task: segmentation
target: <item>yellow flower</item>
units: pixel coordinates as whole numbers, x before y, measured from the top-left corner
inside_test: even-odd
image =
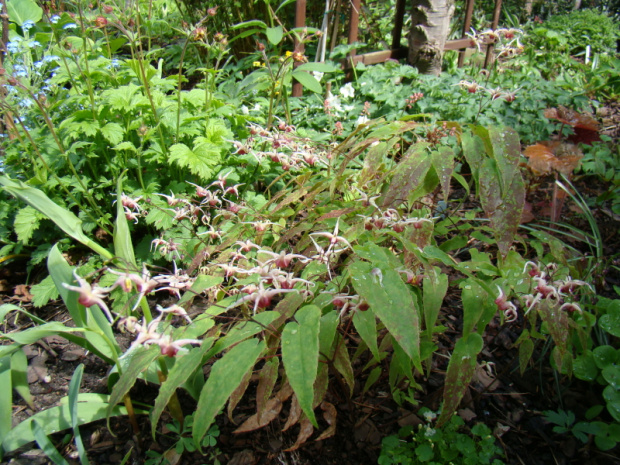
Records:
[[[256,67],[264,67],[265,65],[265,64],[258,61],[254,61],[256,62],[253,62],[253,66]]]
[[[294,54],[290,51],[287,51],[286,50],[285,55],[287,58],[292,56]]]

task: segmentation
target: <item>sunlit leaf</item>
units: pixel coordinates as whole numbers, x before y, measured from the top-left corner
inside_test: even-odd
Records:
[[[291,322],[286,325],[282,334],[282,360],[289,382],[295,393],[304,412],[313,424],[317,425],[313,410],[314,384],[317,374],[319,355],[319,333],[321,310],[315,306],[306,306],[295,313],[296,322]]]

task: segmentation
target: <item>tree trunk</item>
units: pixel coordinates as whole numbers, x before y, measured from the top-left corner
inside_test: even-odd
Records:
[[[409,49],[408,60],[411,65],[416,66],[421,73],[439,75],[442,67],[443,50],[450,27],[450,22],[454,9],[454,0],[412,0],[412,26],[409,37]]]

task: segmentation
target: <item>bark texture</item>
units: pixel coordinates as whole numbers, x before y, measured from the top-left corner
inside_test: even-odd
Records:
[[[411,65],[416,66],[421,73],[437,75],[441,74],[443,51],[450,28],[450,22],[454,9],[454,0],[412,0],[412,26],[409,36],[409,49],[408,60]]]

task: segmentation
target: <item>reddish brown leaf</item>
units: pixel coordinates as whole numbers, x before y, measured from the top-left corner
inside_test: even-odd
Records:
[[[597,121],[592,116],[580,113],[576,111],[563,106],[558,106],[558,108],[549,108],[544,111],[544,116],[549,119],[556,119],[562,123],[570,126],[574,128],[578,127],[594,131],[598,131],[599,125]]]
[[[260,422],[261,417],[266,408],[268,403],[278,376],[279,359],[275,357],[267,361],[259,373],[259,382],[257,388],[257,414]]]
[[[282,410],[282,402],[276,397],[269,400],[259,420],[258,414],[253,415],[244,421],[240,427],[236,429],[233,433],[238,434],[249,432],[264,427],[276,418]]]
[[[580,149],[575,145],[571,143],[549,142],[543,142],[525,148],[524,155],[529,158],[528,166],[533,173],[538,176],[547,175],[555,170],[567,176],[571,175],[573,171],[577,168],[583,155]]]
[[[287,421],[282,430],[283,433],[293,426],[298,422],[301,415],[302,410],[296,396],[293,396],[289,414]]]
[[[336,409],[334,405],[326,401],[323,401],[320,406],[323,411],[323,417],[329,426],[315,441],[319,441],[331,437],[335,434],[336,428],[336,423],[337,413]]]
[[[282,402],[284,402],[290,398],[293,393],[293,391],[289,383],[287,381],[286,383],[276,395]]]
[[[233,424],[235,424],[232,415],[234,409],[240,401],[244,394],[249,384],[250,379],[252,374],[252,370],[249,370],[246,374],[242,380],[240,384],[233,392],[230,397],[227,411],[228,417]]]
[[[312,424],[308,418],[303,418],[300,423],[301,428],[297,439],[295,443],[292,447],[285,450],[285,452],[291,452],[296,450],[307,441],[308,438],[313,434],[314,428]]]
[[[556,158],[552,150],[548,147],[540,143],[526,147],[523,154],[529,159],[528,163],[528,167],[536,176],[540,176],[550,174],[552,170],[553,163]]]
[[[574,134],[568,137],[571,142],[590,144],[595,141],[600,141],[599,130],[599,123],[591,116],[586,114],[582,114],[574,110],[561,106],[557,108],[549,108],[544,111],[544,116],[550,119],[555,119],[573,128]]]

